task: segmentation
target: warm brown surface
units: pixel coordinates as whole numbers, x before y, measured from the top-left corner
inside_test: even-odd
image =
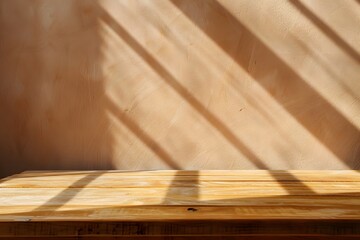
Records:
[[[50,172],[27,172],[3,179],[0,185],[0,236],[21,235],[31,236],[62,235],[68,236],[81,235],[216,235],[226,236],[248,234],[253,235],[299,235],[316,236],[329,235],[360,236],[360,171],[202,171],[169,171],[110,171],[70,172],[66,171]]]
[[[360,57],[360,4],[354,0],[259,1],[243,0],[202,0],[142,1],[124,0],[120,1],[50,0],[0,0],[0,176],[27,169],[256,169],[360,169],[360,146]]]

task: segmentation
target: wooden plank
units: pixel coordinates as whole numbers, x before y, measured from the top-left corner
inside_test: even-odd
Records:
[[[54,230],[62,224],[70,224],[69,227],[75,229],[77,223],[82,223],[87,228],[105,228],[101,223],[118,224],[131,223],[146,229],[153,235],[169,231],[169,235],[211,234],[212,229],[197,228],[198,232],[187,233],[171,224],[182,224],[192,226],[194,220],[200,223],[224,221],[223,229],[219,228],[216,234],[228,236],[227,226],[234,224],[244,230],[233,234],[259,234],[286,234],[282,232],[274,232],[270,227],[281,228],[273,223],[296,224],[283,232],[310,235],[309,227],[313,230],[315,235],[321,235],[326,222],[342,227],[336,229],[341,236],[360,235],[360,190],[359,171],[146,171],[142,172],[118,171],[59,171],[55,172],[41,171],[39,172],[26,172],[9,177],[0,183],[0,236],[11,235],[9,228],[24,226],[35,231],[27,234],[37,234],[37,228],[46,226]],[[345,230],[348,226],[352,226],[351,234]],[[315,226],[309,226],[309,222],[317,223]],[[100,234],[111,234],[107,231]],[[257,225],[250,225],[255,221]]]
[[[243,188],[236,187],[232,188],[203,188],[199,190],[192,188],[177,187],[172,189],[160,188],[109,188],[70,188],[66,189],[52,188],[48,189],[44,188],[33,188],[35,189],[20,188],[16,189],[12,188],[5,188],[1,190],[0,197],[0,204],[23,205],[25,201],[31,204],[43,204],[49,200],[53,203],[57,202],[58,204],[69,201],[73,203],[77,202],[81,205],[86,205],[98,202],[101,204],[122,204],[133,205],[140,201],[143,204],[149,201],[159,204],[165,200],[177,200],[185,202],[190,202],[200,204],[213,200],[226,201],[230,200],[234,201],[243,201],[249,198],[257,198],[260,200],[276,197],[282,197],[282,199],[310,199],[317,198],[325,200],[339,201],[336,198],[346,202],[346,200],[358,202],[357,198],[360,194],[358,189],[346,189],[345,191],[341,189],[323,189],[321,193],[310,192],[302,189],[296,189],[290,194],[284,189],[279,188],[275,189],[268,188],[263,190],[259,189]]]
[[[171,171],[143,171],[143,175],[138,171],[86,171],[82,173],[77,171],[68,172],[64,171],[50,172],[45,171],[35,172],[26,172],[9,177],[0,182],[0,188],[23,187],[32,187],[30,188],[43,187],[47,188],[56,187],[118,187],[143,187],[147,186],[152,187],[168,187],[170,183],[173,186],[190,186],[194,184],[203,184],[207,186],[217,185],[233,187],[233,184],[241,184],[243,181],[246,184],[252,184],[268,182],[274,183],[285,184],[282,182],[289,182],[300,183],[305,185],[309,182],[360,182],[360,171],[270,171],[231,171]],[[117,176],[121,173],[121,179]]]
[[[97,222],[81,221],[28,222],[4,223],[0,224],[0,233],[4,236],[41,236],[45,237],[54,236],[76,236],[81,237],[94,236],[98,237],[117,236],[193,236],[201,237],[206,236],[292,236],[359,236],[360,222],[356,221],[311,220],[305,220],[283,221],[285,220],[259,221],[250,220],[244,221],[197,221],[191,220],[189,221],[181,221],[165,222],[155,221],[149,222],[145,221],[141,222],[107,222],[101,221]]]
[[[125,178],[120,179],[108,178],[81,179],[75,180],[62,178],[62,179],[53,178],[39,179],[17,180],[10,180],[0,184],[0,189],[7,188],[81,188],[85,187],[90,188],[157,188],[180,187],[217,188],[233,188],[239,187],[243,189],[251,188],[252,189],[263,189],[265,190],[269,188],[274,189],[282,188],[283,189],[312,189],[308,191],[325,191],[325,189],[342,190],[346,193],[346,189],[360,190],[360,186],[359,182],[332,182],[330,186],[327,182],[317,182],[275,181],[256,181],[230,180],[218,178],[213,180],[207,179],[183,178],[183,177],[174,179],[172,178],[163,178],[159,179],[149,178],[145,179],[140,177],[133,179]]]
[[[172,221],[188,219],[199,220],[246,220],[250,219],[259,220],[284,219],[288,221],[302,219],[307,220],[312,219],[359,220],[360,209],[353,207],[331,206],[327,205],[323,206],[316,205],[314,206],[304,205],[286,206],[264,205],[260,205],[230,206],[213,205],[207,206],[189,205],[184,203],[183,205],[177,205],[159,206],[155,205],[145,206],[103,206],[99,205],[87,206],[76,205],[62,206],[44,206],[37,208],[26,206],[22,206],[18,207],[14,206],[1,209],[0,222],[15,221],[36,221],[40,222],[55,221],[125,221]]]
[[[294,180],[295,177],[303,181],[307,180],[312,181],[360,181],[360,170],[340,170],[342,171],[334,170],[273,170],[269,171],[265,170],[191,170],[193,171],[185,170],[161,170],[139,171],[123,171],[119,170],[99,171],[77,171],[49,170],[47,171],[26,171],[9,177],[9,179],[14,178],[41,177],[49,176],[72,177],[88,175],[93,176],[113,176],[121,173],[121,177],[132,176],[140,176],[138,177],[151,176],[159,177],[166,176],[211,176],[230,177],[234,176],[238,179],[247,180],[274,180],[274,176],[278,180]]]

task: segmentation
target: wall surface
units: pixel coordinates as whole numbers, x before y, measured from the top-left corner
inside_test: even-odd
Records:
[[[78,0],[0,0],[0,176],[29,169],[271,169],[360,169],[360,2],[355,0],[306,0],[301,1],[269,0],[256,1],[246,0],[155,0],[106,0],[102,1]]]

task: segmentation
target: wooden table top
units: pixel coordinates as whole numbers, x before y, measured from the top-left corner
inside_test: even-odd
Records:
[[[360,235],[360,171],[279,171],[249,170],[219,171],[215,170],[185,171],[160,170],[158,171],[33,171],[25,172],[0,180],[0,236],[20,233],[10,226],[32,223],[35,230],[37,224],[41,223],[43,228],[52,224],[67,224],[79,226],[83,224],[97,224],[97,228],[105,224],[113,226],[111,232],[120,223],[131,225],[142,223],[147,226],[154,224],[153,230],[146,229],[141,234],[164,233],[167,224],[175,224],[190,222],[198,226],[203,222],[211,223],[210,231],[214,231],[221,226],[238,228],[242,224],[246,223],[255,232],[253,224],[258,228],[262,228],[261,234],[274,231],[278,234],[294,231],[301,231],[305,234],[309,234],[313,231],[324,231],[312,228],[317,224],[323,229],[327,226],[342,226],[347,229],[328,230],[323,234],[332,234],[332,231],[340,231],[344,235]],[[192,235],[197,234],[196,230],[179,230],[178,226],[166,231],[170,234],[184,234],[184,231],[190,231]],[[227,230],[231,234],[240,234],[245,231],[243,226],[241,230]],[[30,235],[40,234],[38,229],[33,231]],[[225,230],[218,230],[218,234],[225,234]],[[289,226],[285,230],[278,226],[285,225]],[[70,236],[73,230],[64,230]]]

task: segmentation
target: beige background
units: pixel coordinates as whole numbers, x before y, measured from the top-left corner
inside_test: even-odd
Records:
[[[298,1],[264,0],[260,1],[242,0],[207,1],[179,0],[76,1],[72,0],[0,0],[0,176],[28,169],[277,169],[360,169],[360,2],[355,0],[309,0]]]

